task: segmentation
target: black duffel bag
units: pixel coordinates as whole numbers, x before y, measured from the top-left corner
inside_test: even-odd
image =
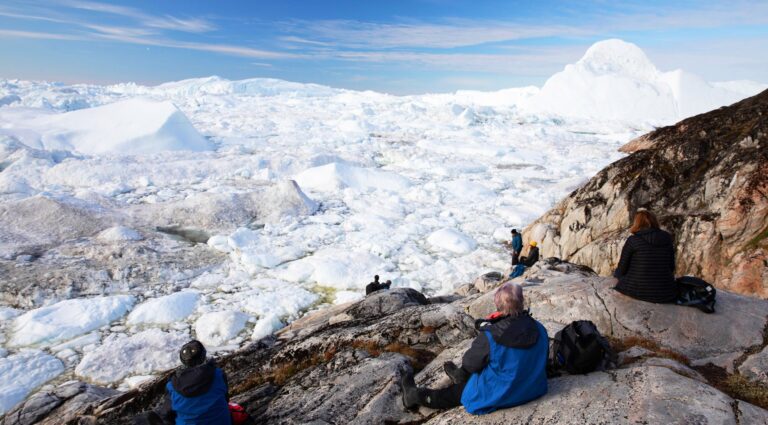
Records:
[[[706,313],[715,313],[716,290],[712,285],[701,279],[690,276],[683,276],[676,279],[678,294],[675,302],[679,305],[695,307]]]

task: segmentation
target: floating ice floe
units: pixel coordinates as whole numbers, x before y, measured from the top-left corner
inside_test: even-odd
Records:
[[[252,333],[251,338],[254,342],[275,332],[276,331],[284,327],[285,325],[276,314],[268,314],[263,318],[258,320],[255,325]]]
[[[126,323],[130,325],[147,324],[168,324],[183,320],[193,313],[200,297],[200,293],[196,291],[183,291],[160,297],[149,299],[133,309],[128,316]]]
[[[28,350],[0,359],[0,415],[4,414],[26,398],[33,390],[61,374],[64,370],[64,365],[60,360],[39,350]]]
[[[13,334],[9,341],[10,346],[48,345],[70,339],[106,325],[124,316],[132,306],[134,302],[134,297],[126,295],[65,300],[52,305],[39,308],[26,312],[15,319],[12,328]]]
[[[342,163],[333,163],[309,169],[295,176],[296,181],[300,187],[321,192],[335,192],[345,188],[349,188],[360,191],[366,191],[372,189],[376,189],[396,192],[406,190],[410,185],[410,181],[406,178],[395,173],[381,170],[362,168]]]
[[[470,237],[454,229],[449,228],[445,228],[433,232],[427,239],[428,244],[434,248],[451,252],[457,254],[466,254],[471,252],[476,249],[477,243]]]
[[[76,375],[100,384],[108,384],[117,382],[130,375],[144,375],[167,370],[179,365],[178,353],[182,345],[190,340],[189,336],[185,333],[172,331],[168,332],[157,329],[149,329],[130,336],[116,334],[110,335],[101,345],[85,355],[75,369]]]
[[[372,278],[374,274],[382,274],[390,268],[381,258],[371,253],[358,251],[351,251],[334,248],[327,248],[316,252],[311,256],[285,264],[271,272],[278,278],[292,282],[311,282],[319,285],[341,289],[363,289]]]
[[[238,311],[219,311],[202,314],[195,322],[194,327],[196,338],[206,346],[215,347],[220,347],[236,337],[244,329],[249,316]]]

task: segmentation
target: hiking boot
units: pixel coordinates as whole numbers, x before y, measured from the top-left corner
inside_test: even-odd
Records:
[[[412,370],[402,376],[401,381],[402,398],[403,404],[407,409],[411,409],[421,404],[421,399],[419,390],[414,381],[414,376]]]
[[[470,374],[465,371],[464,369],[457,366],[451,361],[443,363],[443,369],[447,376],[456,384],[464,383],[468,381]]]

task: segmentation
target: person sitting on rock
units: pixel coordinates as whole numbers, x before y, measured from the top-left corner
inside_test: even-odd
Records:
[[[379,275],[374,275],[374,281],[370,283],[366,286],[366,296],[377,291],[386,289],[390,289],[391,284],[391,280],[389,280],[385,283],[379,283]]]
[[[166,384],[167,393],[164,401],[157,413],[166,424],[174,424],[179,425],[194,424],[231,425],[231,416],[228,404],[228,385],[226,375],[212,360],[206,362],[206,350],[202,343],[195,339],[182,346],[179,356],[184,367],[176,371],[172,378]]]
[[[628,238],[623,246],[618,266],[614,274],[618,281],[614,289],[628,296],[645,301],[659,303],[673,302],[678,294],[675,282],[675,252],[672,236],[665,231],[661,230],[657,219],[650,211],[640,210],[635,215],[630,231],[633,235]]]
[[[520,405],[544,395],[547,391],[546,369],[549,343],[547,332],[543,325],[531,317],[524,307],[523,289],[519,284],[507,283],[496,290],[494,302],[498,311],[485,320],[477,320],[478,334],[468,351],[464,354],[461,367],[456,367],[451,361],[444,364],[445,371],[455,383],[442,389],[431,389],[416,387],[412,371],[405,374],[401,380],[403,403],[409,409],[419,405],[435,409],[446,409],[463,405],[470,414],[485,414],[499,409]]]
[[[530,267],[534,265],[539,259],[539,249],[535,241],[530,241],[528,255],[520,258],[520,263],[526,266],[526,267]]]

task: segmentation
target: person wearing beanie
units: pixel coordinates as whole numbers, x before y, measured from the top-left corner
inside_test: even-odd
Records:
[[[226,374],[211,360],[207,359],[205,346],[197,340],[192,340],[180,348],[179,357],[183,367],[178,368],[166,385],[166,396],[163,403],[157,412],[164,424],[191,425],[205,424],[212,425],[231,425],[231,417],[228,405],[228,386]]]
[[[539,249],[535,241],[530,241],[528,255],[520,258],[520,263],[526,267],[530,267],[534,265],[538,261],[539,257]]]

